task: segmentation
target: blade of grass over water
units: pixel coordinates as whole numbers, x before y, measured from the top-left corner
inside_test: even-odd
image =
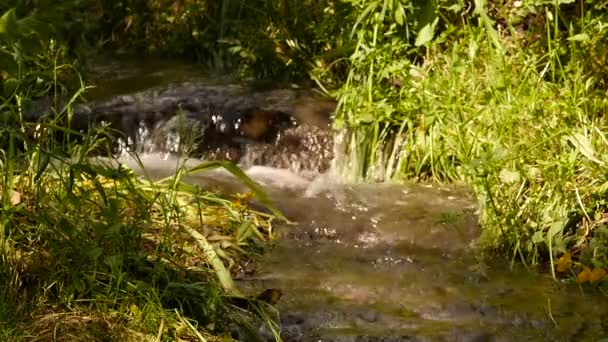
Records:
[[[197,231],[185,225],[183,227],[195,240],[198,243],[206,258],[211,264],[217,276],[220,283],[226,292],[238,294],[238,290],[232,279],[230,272],[225,267],[222,260],[219,258],[217,253],[213,246],[209,243],[205,237]]]
[[[288,222],[287,218],[273,205],[271,200],[261,186],[249,177],[237,166],[233,163],[228,161],[212,161],[208,162],[204,162],[196,166],[182,170],[189,174],[193,174],[219,168],[222,168],[228,171],[232,174],[241,182],[251,189],[254,194],[276,217]],[[156,182],[163,183],[173,180],[175,176],[171,176]]]

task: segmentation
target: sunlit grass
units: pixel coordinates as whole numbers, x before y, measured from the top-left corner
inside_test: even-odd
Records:
[[[186,168],[186,160],[181,161],[174,176],[155,181],[138,176],[131,170],[110,159],[91,158],[100,154],[110,154],[114,133],[102,126],[83,132],[71,130],[74,121],[72,107],[88,89],[78,74],[71,78],[80,82],[78,90],[60,81],[78,70],[65,63],[65,46],[39,31],[51,29],[31,16],[20,19],[9,9],[0,19],[0,59],[9,61],[11,66],[0,75],[0,292],[0,340],[48,340],[71,341],[112,340],[122,341],[163,340],[192,340],[207,341],[226,340],[235,334],[256,339],[259,326],[264,325],[280,340],[273,302],[241,292],[233,280],[253,254],[261,252],[273,237],[272,222],[275,217],[286,219],[272,205],[262,188],[231,163],[213,162]],[[184,175],[223,167],[250,188],[251,193],[219,196],[184,180]],[[251,210],[248,203],[252,196],[268,208],[272,215]],[[185,134],[184,156],[196,142],[194,137]]]
[[[278,216],[283,217],[272,205],[261,188],[230,162],[212,162],[187,169],[181,166],[175,176],[155,181],[139,177],[131,170],[110,160],[91,159],[89,154],[105,141],[103,129],[92,131],[76,142],[66,145],[52,139],[54,124],[37,126],[46,133],[44,140],[32,138],[24,150],[22,133],[35,125],[22,122],[17,129],[7,128],[2,132],[10,141],[0,159],[2,176],[3,202],[1,225],[2,241],[0,276],[4,279],[0,288],[0,321],[3,340],[44,340],[52,336],[58,340],[90,340],[109,332],[116,340],[135,340],[159,338],[211,340],[235,329],[252,333],[251,323],[266,322],[276,333],[275,314],[271,306],[242,294],[231,279],[241,271],[243,262],[272,239],[272,216],[251,210],[247,204],[253,195]],[[182,176],[219,167],[225,168],[250,187],[252,193],[221,197],[182,180]]]
[[[343,174],[354,180],[390,181],[411,180],[426,182],[457,182],[471,184],[479,201],[484,246],[507,253],[510,260],[533,264],[548,262],[554,268],[559,257],[569,251],[576,261],[567,272],[552,272],[556,276],[571,276],[588,269],[608,267],[608,235],[606,229],[608,177],[604,169],[608,158],[607,122],[604,114],[608,108],[608,100],[596,81],[574,58],[566,68],[554,53],[552,44],[545,56],[527,51],[505,38],[502,42],[509,51],[497,50],[494,40],[474,27],[468,27],[444,50],[437,48],[427,55],[422,66],[398,59],[381,59],[370,52],[353,56],[354,66],[346,86],[341,89],[341,114],[337,123],[350,128],[342,162]],[[401,47],[392,43],[376,50],[400,51]],[[396,86],[389,82],[390,78],[399,78],[404,85]],[[576,49],[577,42],[570,41],[571,48]]]

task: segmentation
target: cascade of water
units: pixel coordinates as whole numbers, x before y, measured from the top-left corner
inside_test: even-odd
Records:
[[[188,155],[207,160],[223,159],[237,162],[246,167],[260,165],[288,169],[299,174],[322,173],[329,169],[333,160],[335,147],[333,133],[329,127],[331,114],[336,105],[331,101],[316,98],[307,93],[289,89],[260,92],[249,92],[245,88],[233,85],[219,86],[209,86],[186,83],[162,89],[153,89],[133,94],[120,96],[78,108],[75,116],[78,127],[86,127],[99,122],[106,122],[118,131],[122,132],[114,149],[118,155],[134,152]]]

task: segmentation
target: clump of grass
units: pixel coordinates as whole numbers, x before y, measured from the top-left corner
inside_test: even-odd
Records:
[[[246,297],[234,286],[231,275],[240,271],[239,266],[247,255],[270,239],[272,234],[272,216],[249,210],[246,197],[220,197],[182,181],[181,176],[189,171],[183,168],[174,177],[154,182],[138,177],[130,170],[111,163],[95,162],[86,155],[100,139],[92,136],[56,155],[41,141],[21,153],[9,147],[1,159],[2,188],[17,192],[21,199],[11,203],[5,195],[0,229],[2,236],[3,277],[1,313],[4,331],[13,338],[43,338],[48,334],[59,334],[59,340],[69,340],[76,335],[80,341],[107,330],[117,339],[128,335],[127,340],[136,339],[138,334],[149,336],[198,339],[225,334],[235,327],[247,327],[252,320],[263,318],[276,330],[271,308]],[[265,201],[264,193],[236,167],[226,163],[212,163],[195,167],[191,172],[223,166],[252,186],[253,193]],[[234,304],[252,302],[244,307]],[[8,129],[4,134],[16,134]]]
[[[561,36],[554,21],[559,14],[545,16],[548,38],[541,48],[524,47],[517,35],[498,34],[482,6],[476,10],[479,26],[470,23],[456,32],[449,29],[438,38],[420,45],[427,50],[422,63],[412,63],[410,58],[394,57],[413,48],[406,41],[398,39],[384,22],[370,21],[369,35],[360,34],[360,47],[351,58],[353,65],[347,84],[341,89],[341,116],[338,122],[350,128],[342,164],[345,173],[354,179],[431,181],[436,182],[465,182],[473,186],[479,200],[484,245],[509,253],[512,259],[530,263],[550,262],[554,276],[575,275],[586,267],[596,271],[597,278],[578,277],[579,281],[601,281],[608,265],[607,214],[606,198],[608,178],[604,168],[608,158],[607,124],[604,114],[608,108],[608,101],[601,89],[602,79],[593,78],[581,53],[581,35]],[[576,260],[567,267],[556,267],[562,256]],[[422,29],[417,35],[429,34]]]
[[[61,83],[66,75],[71,79],[76,69],[64,62],[63,47],[41,32],[49,28],[32,17],[17,19],[15,12],[9,9],[0,19],[0,60],[9,60],[10,66],[0,77],[0,222],[0,340],[144,340],[179,339],[211,341],[229,338],[235,333],[256,337],[255,324],[267,324],[279,341],[275,312],[271,304],[245,295],[238,290],[232,280],[250,254],[261,250],[272,237],[272,216],[248,209],[248,196],[237,195],[220,197],[183,181],[182,175],[215,167],[225,167],[251,188],[252,194],[268,205],[276,215],[281,215],[270,204],[262,189],[232,164],[219,162],[200,165],[188,171],[182,165],[175,176],[155,182],[137,176],[130,170],[109,161],[105,162],[90,158],[112,145],[111,135],[103,126],[83,133],[72,130],[72,106],[87,89],[80,78],[80,89],[73,89],[69,82]],[[43,106],[35,106],[42,99]]]

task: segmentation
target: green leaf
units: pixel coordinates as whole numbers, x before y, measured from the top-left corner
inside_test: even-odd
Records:
[[[560,220],[559,221],[555,221],[551,226],[549,230],[548,229],[547,238],[548,242],[550,243],[557,234],[562,233],[564,225],[565,225],[564,221]]]
[[[205,162],[187,170],[187,173],[193,174],[199,172],[219,168],[223,168],[231,173],[240,181],[248,187],[261,202],[263,204],[278,218],[288,222],[290,221],[273,205],[271,200],[261,186],[245,174],[238,166],[231,162],[227,161],[213,161],[211,162]],[[162,183],[175,178],[173,176],[157,181],[157,183]]]
[[[568,138],[569,141],[585,156],[590,160],[603,166],[604,162],[600,160],[595,157],[595,152],[592,143],[588,137],[580,133],[576,133]]]
[[[50,155],[47,153],[41,150],[39,153],[37,161],[38,161],[37,169],[36,174],[34,178],[34,182],[37,183],[42,175],[47,169],[48,166],[50,162]]]
[[[244,220],[238,229],[237,232],[235,239],[237,244],[239,245],[245,242],[252,236],[253,236],[253,230],[255,229],[250,220]]]
[[[395,20],[398,25],[403,26],[405,21],[405,17],[406,17],[405,11],[401,3],[398,3],[397,7],[394,14]]]
[[[18,28],[17,19],[14,7],[5,12],[1,18],[0,16],[0,38],[8,40],[13,40],[18,34]]]
[[[90,249],[89,249],[86,254],[93,260],[96,261],[103,255],[103,249],[98,247]]]
[[[46,40],[49,34],[54,32],[54,27],[47,23],[40,21],[34,16],[29,16],[18,20],[14,9],[9,9],[0,19],[0,40],[4,40],[10,42],[24,39],[37,34],[38,38],[42,37]],[[35,43],[41,43],[32,37]]]
[[[486,0],[474,0],[475,8],[474,13],[478,15],[481,21],[484,25],[486,29],[486,33],[491,40],[493,44],[499,50],[504,52],[504,47],[501,42],[500,36],[494,27],[494,22],[489,16],[486,10]]]
[[[372,1],[360,15],[357,19],[352,29],[349,37],[352,39],[352,38],[357,30],[356,30],[359,25],[369,14],[372,11],[379,5],[379,1]]]
[[[445,9],[445,10],[456,13],[460,12],[463,8],[462,5],[458,4],[454,4],[446,8]]]
[[[538,244],[545,241],[543,233],[541,230],[539,230],[534,233],[531,239],[534,244]]]
[[[417,28],[421,28],[425,26],[430,24],[435,21],[438,15],[437,10],[437,0],[424,0],[420,1],[416,1],[416,5],[420,9],[415,13],[418,24]]]
[[[383,22],[385,18],[385,14],[387,9],[388,9],[388,0],[384,0],[383,3],[383,5],[380,13],[379,20],[381,22]]]
[[[567,38],[567,40],[572,41],[580,41],[578,42],[588,41],[590,40],[590,36],[588,34],[584,33],[580,34],[577,34],[571,37]]]
[[[13,94],[17,89],[20,84],[19,80],[12,78],[8,78],[4,83],[3,87],[3,91],[4,97],[8,98],[12,96]]]
[[[486,14],[485,8],[486,4],[486,0],[474,0],[474,13],[481,15]]]
[[[224,265],[219,255],[222,251],[220,249],[216,249],[202,234],[185,224],[182,228],[187,231],[195,240],[203,252],[208,261],[212,266],[221,285],[228,292],[238,294],[239,292],[229,272]]]
[[[15,61],[15,59],[12,55],[7,52],[3,53],[4,52],[0,51],[0,64],[2,67],[0,70],[0,79],[4,77],[7,77],[7,75],[11,76],[11,75],[15,76],[18,73],[19,69],[18,65]]]
[[[417,38],[416,36],[415,46],[422,46],[432,41],[433,38],[435,33],[436,27],[439,21],[439,20],[438,16],[433,22],[424,26],[418,33]]]

